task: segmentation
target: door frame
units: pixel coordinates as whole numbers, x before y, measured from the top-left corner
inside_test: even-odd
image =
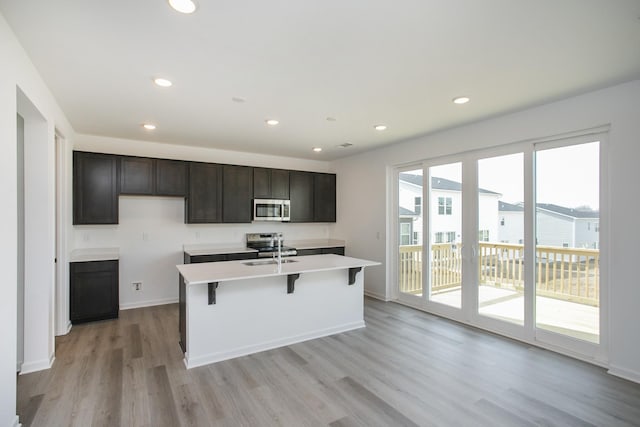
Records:
[[[392,300],[444,317],[603,366],[608,362],[609,322],[609,290],[610,214],[608,151],[608,125],[572,132],[439,157],[397,166],[393,170],[392,201],[391,231],[393,247],[388,253],[392,262],[392,275],[394,282],[390,287]],[[535,268],[525,269],[525,302],[524,325],[519,325],[480,315],[478,309],[476,274],[478,265],[476,254],[478,250],[477,185],[477,161],[485,158],[522,152],[524,157],[524,191],[525,205],[524,220],[525,262],[529,265],[535,265],[535,245],[526,242],[535,242],[535,151],[541,147],[545,149],[591,142],[599,141],[600,186],[600,234],[599,238],[600,252],[600,335],[598,344],[588,342],[535,327]],[[430,235],[429,218],[430,208],[429,167],[456,162],[462,162],[462,198],[463,202],[462,247],[463,266],[462,275],[462,303],[460,309],[428,301],[430,257],[424,255],[430,253]],[[399,293],[398,278],[398,250],[399,244],[398,217],[399,197],[398,190],[399,172],[418,169],[421,165],[423,169],[423,289],[422,298]]]

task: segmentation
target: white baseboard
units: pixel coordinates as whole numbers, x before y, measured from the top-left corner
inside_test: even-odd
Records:
[[[631,381],[636,383],[640,383],[640,373],[627,369],[615,366],[610,365],[608,372],[609,374]]]
[[[253,345],[241,347],[228,351],[218,353],[214,353],[192,358],[185,354],[184,362],[187,369],[247,355],[285,346],[314,339],[358,329],[365,327],[365,321],[358,321],[351,323],[342,325],[326,329],[319,330],[303,334],[261,343]]]
[[[50,369],[53,364],[55,360],[55,355],[51,355],[50,359],[42,359],[38,361],[30,362],[24,362],[20,368],[20,375],[22,375],[43,370]]]
[[[364,289],[364,295],[367,296],[386,302],[390,301],[391,300],[384,295],[374,292]]]
[[[140,302],[128,303],[120,304],[119,310],[124,310],[162,305],[169,304],[177,303],[179,299],[175,298],[164,298],[166,299],[161,299],[145,301]]]
[[[18,415],[16,415],[14,420],[13,424],[10,425],[13,427],[21,427],[21,422],[20,424]]]

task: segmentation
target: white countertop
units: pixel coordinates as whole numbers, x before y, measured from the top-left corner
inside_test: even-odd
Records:
[[[250,266],[245,263],[250,262],[261,261],[263,260],[247,260],[177,265],[178,270],[185,280],[186,285],[195,285],[215,282],[228,281],[313,272],[344,269],[380,265],[379,262],[366,260],[331,254],[326,254],[285,258],[296,262],[283,263],[279,272],[277,266],[273,264]]]
[[[230,244],[185,244],[183,246],[183,250],[188,256],[209,255],[239,253],[243,253],[258,252],[254,249],[250,249],[245,246]]]
[[[112,247],[110,248],[88,248],[76,249],[71,252],[70,262],[87,262],[94,261],[119,260],[119,247]]]
[[[326,248],[341,247],[345,247],[345,241],[336,239],[308,239],[304,240],[285,240],[285,245],[288,246],[293,247],[300,250],[307,249]]]

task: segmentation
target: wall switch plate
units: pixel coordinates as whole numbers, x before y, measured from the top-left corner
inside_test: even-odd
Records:
[[[134,291],[141,291],[142,289],[142,283],[141,281],[139,282],[132,282],[132,287]]]

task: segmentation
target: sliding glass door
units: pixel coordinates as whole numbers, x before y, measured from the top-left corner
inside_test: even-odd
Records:
[[[398,279],[398,293],[409,302],[421,299],[423,295],[423,213],[422,209],[423,191],[423,168],[419,167],[399,171],[396,181],[397,195],[397,221],[398,243],[397,251]]]
[[[599,174],[599,141],[584,144],[536,149],[536,249],[535,282],[536,301],[535,310],[536,328],[595,343],[599,342],[600,319],[599,308],[600,279],[599,264],[600,245]]]
[[[456,162],[428,167],[429,185],[428,189],[429,197],[428,216],[429,256],[430,265],[429,272],[429,301],[460,309],[462,302],[462,227],[463,207],[462,162]]]
[[[525,305],[524,280],[525,263],[524,258],[524,154],[520,153],[484,158],[477,161],[478,170],[477,209],[478,233],[476,254],[478,267],[476,280],[478,311],[480,315],[513,323],[520,325],[524,325],[524,309]]]
[[[600,204],[602,134],[597,133],[560,140],[522,143],[500,148],[469,153],[441,161],[429,161],[398,172],[397,233],[398,237],[397,264],[399,299],[438,314],[527,341],[537,341],[586,355],[603,354],[599,348],[601,325],[600,235],[602,230]]]

